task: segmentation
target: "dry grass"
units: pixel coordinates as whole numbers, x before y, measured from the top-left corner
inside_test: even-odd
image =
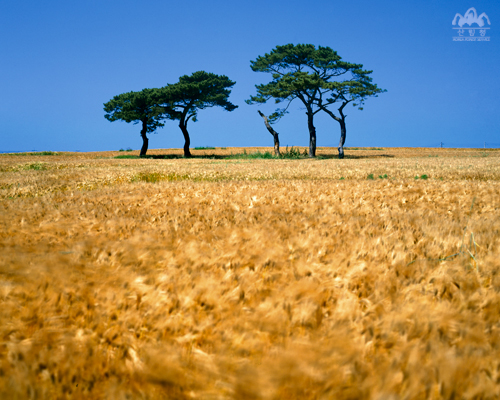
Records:
[[[347,160],[332,159],[336,150],[320,149],[318,160],[150,159],[113,159],[119,152],[67,154],[48,156],[0,156],[0,398],[259,399],[491,399],[500,397],[500,151],[417,149],[347,150]],[[208,154],[237,153],[242,149],[206,150]]]

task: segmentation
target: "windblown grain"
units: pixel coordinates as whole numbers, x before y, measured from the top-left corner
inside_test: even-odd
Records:
[[[119,154],[65,154],[58,156],[0,156],[0,398],[79,398],[356,399],[403,398],[407,399],[498,398],[500,394],[500,152],[385,149],[347,152],[363,158],[304,160],[164,159],[131,160],[104,158]],[[215,150],[220,155],[236,149]],[[28,166],[43,163],[43,168]]]

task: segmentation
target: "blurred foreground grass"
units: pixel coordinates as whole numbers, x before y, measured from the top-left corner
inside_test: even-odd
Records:
[[[359,158],[334,159],[335,149],[318,160],[240,160],[219,158],[114,160],[118,152],[0,157],[0,398],[79,398],[350,399],[406,398],[411,399],[492,398],[500,397],[500,181],[499,152],[458,151],[422,149],[353,150]],[[240,149],[214,150],[219,156]]]

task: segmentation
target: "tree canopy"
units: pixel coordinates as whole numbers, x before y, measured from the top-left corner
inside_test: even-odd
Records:
[[[339,157],[343,159],[343,147],[346,136],[346,129],[344,107],[350,103],[362,110],[365,99],[386,91],[372,82],[370,75],[373,71],[363,70],[363,65],[346,62],[330,47],[315,46],[311,44],[287,44],[276,48],[251,62],[251,69],[256,72],[271,73],[272,81],[255,86],[258,93],[245,102],[249,104],[264,103],[273,98],[277,104],[286,103],[284,107],[278,109],[268,117],[262,114],[267,128],[273,134],[275,141],[275,151],[279,152],[279,142],[278,135],[268,124],[275,122],[287,113],[291,103],[297,98],[305,107],[309,134],[309,157],[316,157],[316,129],[314,125],[314,116],[321,111],[326,113],[340,124],[341,136],[339,147]],[[226,76],[202,71],[197,71],[190,75],[182,75],[177,83],[167,85],[159,89],[145,89],[139,92],[128,92],[116,96],[104,105],[105,117],[110,121],[122,120],[126,122],[142,123],[141,135],[143,142],[140,155],[145,155],[148,148],[147,134],[163,126],[166,119],[177,120],[185,140],[184,149],[184,157],[190,157],[190,138],[187,126],[189,120],[197,121],[199,110],[211,107],[221,107],[227,111],[232,111],[239,107],[228,100],[231,90],[235,83]],[[339,105],[337,116],[332,109],[334,104]]]
[[[357,100],[361,102],[369,95],[376,95],[378,87],[371,83],[371,79],[368,75],[373,71],[364,71],[361,64],[356,64],[343,61],[337,53],[329,47],[315,46],[311,44],[287,44],[276,48],[251,62],[252,71],[272,73],[272,81],[266,84],[256,85],[257,95],[251,96],[247,103],[264,103],[273,97],[276,103],[287,102],[286,107],[277,109],[270,119],[275,120],[284,115],[293,100],[299,99],[305,107],[308,121],[309,139],[309,157],[316,157],[316,130],[314,126],[314,115],[321,111],[327,112],[330,116],[334,115],[328,107],[339,101],[352,101]],[[350,79],[341,79],[347,74]]]
[[[354,106],[362,111],[365,99],[369,97],[376,97],[380,93],[386,92],[386,90],[380,88],[375,84],[372,83],[372,79],[369,75],[374,71],[363,70],[361,64],[358,68],[350,70],[350,79],[346,79],[341,81],[326,82],[321,88],[319,92],[319,96],[316,102],[317,107],[325,112],[339,123],[341,132],[338,150],[339,152],[339,158],[344,158],[344,152],[343,148],[346,138],[346,127],[344,109],[346,105],[352,102]],[[341,103],[338,109],[339,117],[329,108],[337,103]]]
[[[198,71],[189,76],[185,75],[180,77],[178,82],[159,89],[145,89],[139,92],[128,92],[116,96],[108,102],[104,104],[105,118],[111,121],[122,120],[126,122],[142,123],[141,135],[143,142],[140,155],[146,155],[149,140],[146,134],[153,132],[159,127],[163,127],[165,119],[178,120],[185,139],[184,156],[190,157],[190,141],[187,124],[190,119],[196,122],[198,111],[206,108],[218,106],[228,111],[232,111],[238,107],[227,100],[231,92],[230,88],[236,84],[226,76],[213,74],[202,71]]]
[[[192,156],[189,149],[190,143],[190,139],[186,124],[191,120],[196,121],[198,116],[198,111],[210,107],[221,107],[227,111],[232,111],[238,107],[227,100],[231,92],[230,88],[236,83],[232,81],[226,76],[210,73],[203,71],[198,71],[190,75],[185,75],[180,77],[178,82],[174,84],[170,84],[160,89],[162,102],[166,105],[165,114],[171,119],[175,119],[179,120],[179,126],[185,138],[184,153],[185,158]]]
[[[162,122],[167,107],[163,103],[163,107],[159,107],[160,93],[159,89],[144,89],[139,92],[129,92],[114,96],[110,101],[104,104],[105,118],[112,122],[118,120],[122,120],[128,123],[132,122],[136,124],[141,122],[142,126],[140,134],[143,140],[140,156],[146,155],[148,147],[148,139],[146,134],[154,131],[159,127],[165,126]]]

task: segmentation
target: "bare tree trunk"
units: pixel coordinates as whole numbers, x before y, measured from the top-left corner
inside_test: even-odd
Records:
[[[310,135],[309,152],[309,157],[312,158],[316,157],[316,130],[313,123],[313,112],[308,110],[307,114],[308,118],[308,127]]]
[[[147,137],[147,120],[143,120],[142,122],[141,137],[143,140],[143,144],[140,152],[140,156],[145,156],[148,149],[148,144],[149,140]]]
[[[190,145],[190,139],[186,124],[185,122],[181,120],[180,124],[179,122],[179,127],[180,127],[184,137],[185,141],[184,148],[183,147],[184,153],[184,157],[189,158],[193,157],[192,156],[189,149]]]
[[[339,153],[339,159],[343,159],[344,157],[344,151],[343,147],[345,143],[346,135],[346,131],[345,116],[343,116],[343,118],[339,120],[339,121],[341,128],[341,133],[339,145],[338,149]]]
[[[346,138],[346,126],[345,121],[346,115],[343,114],[343,110],[345,106],[346,106],[348,102],[344,102],[339,108],[339,112],[341,117],[336,120],[339,122],[341,129],[341,133],[339,145],[338,149],[339,153],[339,159],[343,159],[344,157],[344,146]]]
[[[259,115],[264,119],[265,126],[272,135],[274,139],[274,152],[276,156],[280,156],[280,144],[279,140],[278,133],[273,129],[268,121],[268,119],[263,113],[258,110]]]
[[[339,159],[343,159],[344,157],[344,146],[346,138],[346,126],[345,121],[346,115],[343,114],[343,110],[345,106],[349,103],[349,101],[345,101],[339,108],[340,118],[338,117],[332,112],[326,108],[322,108],[325,112],[338,122],[339,122],[341,129],[341,133],[338,150],[339,152]]]

